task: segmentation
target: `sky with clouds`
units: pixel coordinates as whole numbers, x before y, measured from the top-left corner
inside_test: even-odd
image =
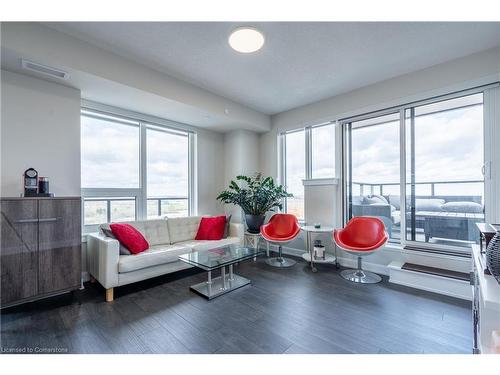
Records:
[[[140,176],[139,155],[139,127],[91,118],[83,115],[81,121],[82,145],[82,188],[138,188]],[[147,143],[147,188],[149,197],[169,196],[182,197],[188,197],[188,166],[189,148],[188,137],[148,128],[146,135]]]
[[[483,105],[476,105],[428,114],[421,114],[415,118],[415,173],[417,182],[436,181],[482,180],[483,150]],[[399,131],[399,121],[394,121],[390,116],[383,123],[373,126],[354,127],[352,134],[352,169],[353,181],[378,184],[382,183],[399,183],[400,168]],[[288,190],[296,195],[303,195],[302,179],[305,175],[305,161],[304,132],[293,132],[286,135],[287,184]],[[313,133],[312,140],[313,175],[317,170],[317,177],[329,177],[333,175],[334,167],[334,135],[333,126],[318,127],[317,135]],[[471,184],[435,184],[435,195],[483,195],[483,183]],[[430,185],[417,185],[417,194],[430,195],[431,191]],[[455,99],[439,104],[443,107],[451,108],[465,99]],[[399,194],[399,185],[384,187],[384,193]],[[416,109],[417,115],[431,109],[423,106]],[[407,177],[410,173],[409,164],[410,156],[408,138],[407,149],[408,160]],[[476,95],[470,102],[478,102],[481,98]],[[353,192],[359,192],[359,187],[355,186]],[[407,134],[409,138],[409,119]]]
[[[415,172],[416,182],[443,181],[478,180],[482,179],[481,169],[483,164],[483,110],[482,106],[474,106],[415,117]],[[353,182],[387,183],[398,182],[400,165],[399,154],[399,122],[395,121],[379,125],[354,129],[352,137],[352,158]],[[435,186],[435,195],[483,195],[483,188],[481,183],[476,184],[440,184]],[[407,176],[409,181],[410,172],[409,121],[407,121]],[[430,194],[430,185],[417,185],[417,194]],[[399,186],[384,189],[388,192],[398,193]]]

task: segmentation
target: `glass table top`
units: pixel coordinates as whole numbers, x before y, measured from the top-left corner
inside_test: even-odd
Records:
[[[212,270],[258,256],[266,252],[262,249],[258,249],[237,245],[230,245],[208,250],[196,251],[179,256],[180,261],[196,266],[205,270]]]

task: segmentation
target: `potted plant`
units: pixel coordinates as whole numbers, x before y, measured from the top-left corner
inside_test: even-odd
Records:
[[[239,206],[245,214],[245,218],[248,232],[253,233],[259,233],[261,225],[264,223],[266,213],[277,208],[282,209],[282,202],[283,198],[292,197],[293,195],[286,192],[282,185],[276,185],[272,177],[265,177],[264,179],[260,173],[252,177],[244,176],[241,175],[236,177],[236,181],[232,180],[229,185],[229,189],[220,193],[216,199],[226,204],[234,204]]]

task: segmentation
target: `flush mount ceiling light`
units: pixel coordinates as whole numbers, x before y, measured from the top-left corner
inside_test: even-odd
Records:
[[[235,50],[241,53],[250,53],[255,52],[262,48],[264,44],[265,40],[264,35],[258,30],[254,28],[250,27],[241,27],[234,30],[229,37],[228,40],[229,45]]]

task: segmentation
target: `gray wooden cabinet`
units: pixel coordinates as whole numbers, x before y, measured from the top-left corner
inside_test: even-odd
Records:
[[[81,286],[81,201],[79,197],[73,198],[4,198],[0,199],[1,229],[0,248],[1,308],[77,289]]]

